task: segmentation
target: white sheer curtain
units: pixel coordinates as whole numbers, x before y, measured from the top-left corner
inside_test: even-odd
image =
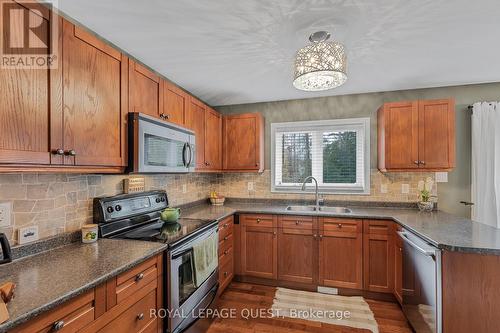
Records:
[[[500,102],[478,102],[473,105],[472,124],[472,186],[471,190],[473,206],[472,211],[472,219],[485,224],[500,228]]]

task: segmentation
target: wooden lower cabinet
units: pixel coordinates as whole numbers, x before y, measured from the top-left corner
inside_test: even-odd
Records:
[[[317,281],[317,270],[314,268],[318,266],[317,254],[317,245],[318,234],[316,218],[312,217],[290,216],[278,216],[279,225],[278,234],[278,280],[310,284],[315,284]]]
[[[8,332],[13,333],[42,333],[52,332],[71,333],[75,332],[82,333],[112,333],[116,332],[125,333],[158,333],[163,332],[162,320],[150,314],[150,309],[160,309],[163,305],[162,283],[163,283],[162,255],[158,255],[119,275],[50,311],[42,314],[30,321]]]
[[[364,235],[363,254],[364,276],[364,289],[370,291],[388,293],[393,293],[394,289],[394,251],[393,222],[381,220],[363,220]]]
[[[224,219],[219,222],[219,256],[218,260],[219,268],[219,294],[223,292],[233,279],[234,275],[234,218],[235,217],[231,216]]]
[[[362,289],[363,285],[363,237],[362,220],[331,218],[320,218],[319,265],[319,284],[323,286],[356,289]]]
[[[403,297],[403,253],[404,249],[402,240],[397,233],[394,233],[394,240],[393,244],[394,250],[393,255],[394,253],[394,295],[398,302],[402,305]]]
[[[241,267],[242,275],[260,278],[277,279],[278,243],[277,230],[276,225],[277,217],[266,215],[243,215],[239,218],[242,225],[241,236]],[[268,226],[270,223],[271,227]]]

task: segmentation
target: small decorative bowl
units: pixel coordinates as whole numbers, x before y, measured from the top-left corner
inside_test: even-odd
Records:
[[[434,202],[432,201],[429,201],[425,202],[418,202],[417,204],[420,211],[425,212],[429,212],[433,211],[434,207]]]
[[[211,204],[217,206],[221,206],[223,205],[225,201],[225,197],[220,197],[222,198],[210,198]]]

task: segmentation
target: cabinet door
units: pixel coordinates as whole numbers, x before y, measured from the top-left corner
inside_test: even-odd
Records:
[[[186,113],[185,126],[195,132],[196,154],[196,169],[200,170],[206,168],[205,161],[205,105],[201,102],[193,98],[190,98],[189,105]]]
[[[317,257],[318,241],[317,229],[313,229],[310,219],[313,219],[307,216],[302,224],[301,217],[297,217],[293,218],[293,224],[291,218],[286,216],[280,216],[280,227],[278,233],[278,279],[288,281],[310,284],[315,284],[317,281],[318,256]],[[283,225],[283,219],[287,219]]]
[[[393,293],[394,287],[394,256],[393,233],[392,229],[393,221],[364,220],[364,255],[363,259],[364,267],[364,289],[369,291],[389,293]]]
[[[207,107],[205,113],[205,121],[206,125],[205,138],[205,162],[207,169],[214,170],[221,170],[222,168],[222,118],[220,114],[214,110]]]
[[[185,123],[185,110],[188,104],[188,95],[181,89],[170,83],[163,80],[163,109],[160,115],[162,118],[170,122],[183,126]]]
[[[242,273],[244,276],[248,276],[271,279],[277,279],[277,233],[275,228],[248,226],[243,226],[241,237],[241,257]]]
[[[363,257],[362,249],[363,245],[362,240],[362,221],[347,219],[325,218],[321,218],[320,227],[319,256],[319,284],[324,286],[357,289],[362,289],[363,282],[362,269],[362,263]]]
[[[61,81],[57,77],[59,70],[12,68],[7,69],[1,68],[0,76],[0,163],[39,164],[62,164],[62,157],[55,155],[51,156],[51,143],[50,139],[51,121],[59,128],[61,120],[60,114],[50,106],[49,87],[54,81]],[[12,9],[21,11],[24,15],[12,15],[11,20],[11,25],[22,24],[21,20],[26,14],[30,19],[39,19],[40,17],[32,11],[13,1],[6,1],[1,4],[10,5]],[[49,27],[52,17],[48,13],[41,18],[42,22],[38,30],[40,39],[48,46],[50,37]],[[22,41],[22,29],[10,29],[10,39]],[[63,146],[56,146],[61,143],[60,137],[54,136],[55,150]],[[44,7],[40,5],[42,14]]]
[[[418,169],[418,102],[403,102],[401,103],[387,103],[380,109],[378,114],[379,156],[379,167],[381,170],[400,169]]]
[[[160,77],[145,67],[130,59],[129,64],[129,96],[130,112],[138,112],[155,117],[159,117],[162,109],[163,111],[163,98],[160,98],[162,85],[161,82]]]
[[[127,76],[128,60],[122,54],[94,36],[64,20],[63,27],[63,90],[64,148],[67,153],[72,152],[65,160],[65,164],[72,164],[84,166],[122,166],[126,165],[125,150],[126,138],[125,140],[127,100]]]
[[[251,113],[247,114],[224,116],[223,133],[223,148],[224,152],[223,163],[224,170],[245,171],[262,171],[264,166],[263,163],[263,149],[264,141],[263,137],[264,125],[262,116],[258,113]]]
[[[421,168],[430,169],[447,169],[455,167],[455,110],[453,100],[444,99],[446,100],[437,100],[419,101],[419,159]]]

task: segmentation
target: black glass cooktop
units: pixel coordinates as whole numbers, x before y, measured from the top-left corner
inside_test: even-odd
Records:
[[[216,223],[216,221],[211,220],[181,218],[175,223],[167,223],[160,220],[153,221],[143,226],[116,235],[112,238],[132,239],[148,241],[163,242],[172,245],[180,242],[189,236],[193,236],[200,231]]]

